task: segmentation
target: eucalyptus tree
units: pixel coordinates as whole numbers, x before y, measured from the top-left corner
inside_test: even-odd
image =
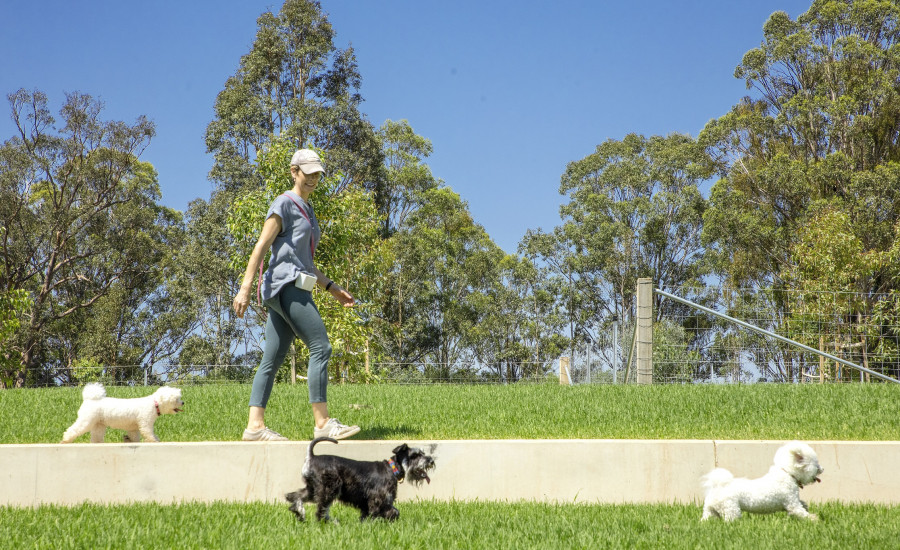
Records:
[[[380,140],[375,130],[359,109],[362,99],[359,91],[361,80],[353,48],[339,49],[334,44],[336,32],[319,2],[308,0],[286,0],[277,12],[267,11],[257,18],[257,32],[251,49],[239,59],[237,70],[227,79],[214,104],[215,117],[206,128],[206,147],[215,159],[208,176],[217,185],[206,207],[197,208],[191,222],[203,227],[225,227],[230,205],[243,194],[256,192],[265,188],[265,177],[258,172],[257,156],[277,138],[290,141],[296,147],[315,147],[327,151],[329,173],[340,177],[332,191],[338,193],[346,189],[369,190],[378,201],[383,195],[384,173]],[[204,276],[218,283],[205,294],[204,327],[203,337],[214,344],[213,356],[226,358],[252,335],[240,327],[223,296],[237,293],[239,270],[213,273],[204,268]],[[204,243],[216,250],[210,252],[215,265],[223,269],[242,235],[227,234]]]
[[[226,227],[230,205],[243,194],[259,192],[266,187],[265,177],[258,171],[258,155],[277,139],[290,141],[294,147],[317,147],[327,152],[328,173],[339,176],[332,191],[367,190],[379,201],[384,196],[381,142],[376,131],[359,109],[362,99],[359,91],[361,80],[353,48],[339,49],[333,44],[336,32],[319,2],[308,0],[286,0],[277,12],[267,11],[259,16],[254,44],[240,59],[235,74],[228,78],[214,105],[215,116],[206,129],[206,146],[215,159],[208,177],[217,184],[206,207],[196,209],[189,222],[205,228]],[[226,358],[253,336],[245,328],[241,330],[223,295],[233,296],[238,291],[240,270],[228,270],[214,273],[204,270],[219,285],[204,292],[205,318],[203,336],[215,348],[205,355]],[[243,236],[229,233],[207,241],[203,245],[215,249],[206,253],[219,268],[226,269],[236,244]]]
[[[22,89],[8,96],[16,134],[0,146],[0,185],[3,234],[0,262],[4,266],[0,288],[27,290],[30,305],[13,340],[22,362],[10,378],[16,386],[49,382],[62,371],[53,368],[68,367],[87,353],[100,353],[107,364],[119,361],[125,349],[136,344],[127,342],[124,333],[141,329],[127,318],[145,304],[162,280],[167,249],[180,238],[180,218],[177,213],[156,203],[160,196],[155,169],[138,159],[154,134],[153,124],[142,115],[132,124],[101,119],[103,104],[86,94],[68,93],[60,111],[60,124],[51,114],[44,93]],[[89,325],[89,312],[106,304],[105,321]],[[85,330],[90,327],[112,332],[100,346],[101,336]],[[148,340],[145,332],[134,341]]]
[[[541,269],[529,259],[506,253],[496,266],[497,276],[483,292],[472,294],[470,301],[479,313],[479,320],[469,331],[468,337],[479,365],[494,378],[506,381],[515,381],[525,377],[540,377],[548,374],[551,362],[568,346],[568,339],[562,336],[567,320],[558,294],[559,286],[546,267]]]
[[[252,48],[240,59],[237,71],[226,82],[215,103],[215,119],[207,126],[206,141],[208,151],[214,154],[215,162],[209,176],[226,190],[261,187],[262,182],[253,165],[254,156],[275,136],[291,138],[297,146],[312,146],[329,151],[329,172],[343,174],[337,190],[353,186],[371,188],[379,185],[381,174],[381,149],[375,130],[359,110],[361,80],[353,48],[339,49],[334,46],[335,31],[318,1],[309,0],[286,0],[277,14],[270,11],[263,13],[257,20],[258,29]]]
[[[315,260],[318,268],[364,303],[381,293],[391,261],[391,255],[386,242],[380,235],[383,220],[375,204],[373,194],[361,189],[341,189],[343,178],[341,173],[328,172],[310,198],[323,235],[316,249]],[[290,139],[281,138],[271,141],[259,154],[257,167],[265,183],[265,187],[244,194],[230,206],[227,228],[231,235],[240,236],[230,254],[231,270],[236,272],[245,269],[251,252],[261,231],[267,209],[276,197],[292,186],[289,165],[295,146]],[[345,308],[325,293],[324,299],[316,299],[334,351],[330,365],[334,377],[348,376],[352,379],[364,378],[365,352],[372,330],[366,305],[355,308]],[[255,307],[256,314],[246,317],[260,326],[264,321],[261,308]],[[308,358],[308,350],[301,346],[296,357]],[[328,152],[320,151],[322,158],[329,165]],[[313,293],[322,293],[317,286]]]
[[[220,216],[233,205],[229,192],[212,193],[209,202],[201,199],[191,201],[185,214],[187,236],[173,263],[174,267],[173,276],[168,283],[168,292],[191,307],[194,325],[187,335],[184,349],[180,349],[175,363],[182,367],[193,365],[215,365],[219,368],[241,362],[246,349],[255,349],[256,336],[245,323],[231,314],[230,308],[236,289],[232,257],[235,249],[227,223]]]
[[[717,272],[732,286],[775,288],[774,316],[786,321],[779,329],[797,333],[798,338],[825,331],[822,320],[836,323],[832,345],[845,346],[855,361],[866,362],[882,352],[895,336],[882,334],[881,327],[890,325],[900,314],[892,300],[878,301],[886,293],[897,291],[899,284],[890,261],[885,261],[897,238],[895,223],[900,217],[900,140],[900,2],[874,0],[816,1],[794,21],[784,12],[774,12],[765,23],[761,45],[746,53],[734,73],[752,92],[725,115],[710,122],[699,136],[717,162],[720,178],[713,187],[704,223],[704,238]],[[796,377],[796,369],[784,368],[783,377]],[[777,362],[790,366],[791,360],[784,357]],[[865,316],[876,310],[871,323]]]
[[[394,121],[388,120],[379,128],[378,133],[382,143],[385,172],[384,198],[379,201],[385,216],[385,227],[383,233],[388,237],[404,225],[407,218],[418,205],[417,199],[423,191],[435,188],[440,184],[424,161],[430,156],[433,150],[430,140],[416,134],[407,120]]]
[[[709,123],[699,137],[716,159],[721,178],[713,187],[704,226],[704,238],[716,260],[717,271],[735,285],[785,286],[784,275],[796,262],[791,258],[801,227],[818,217],[817,213],[836,209],[845,212],[863,250],[886,250],[894,239],[893,224],[900,216],[900,88],[897,84],[900,62],[900,5],[897,1],[851,0],[841,2],[817,0],[795,21],[782,11],[773,13],[763,27],[762,45],[747,52],[734,72],[753,93],[734,106],[729,113]],[[867,290],[889,290],[893,285],[883,269],[865,284]]]
[[[12,340],[19,328],[21,323],[20,319],[29,306],[28,292],[23,289],[2,289],[0,293],[0,389],[9,387],[13,385],[13,375],[21,365],[21,353],[15,346]]]
[[[404,365],[426,364],[426,374],[444,379],[475,360],[470,333],[480,320],[483,313],[476,298],[494,288],[498,277],[498,267],[504,255],[479,224],[475,223],[465,202],[451,189],[443,187],[424,190],[416,201],[419,205],[407,218],[404,224],[391,240],[393,267],[387,276],[380,342],[387,356]]]
[[[530,231],[522,242],[522,251],[551,268],[564,283],[564,304],[570,319],[570,335],[573,345],[597,340],[597,331],[607,328],[614,315],[622,322],[629,322],[638,277],[649,277],[660,287],[672,289],[700,281],[705,272],[700,234],[706,204],[697,185],[710,175],[710,164],[704,150],[689,136],[677,134],[647,138],[630,133],[622,140],[608,140],[598,146],[593,154],[569,164],[561,179],[560,193],[568,196],[570,201],[559,208],[563,223],[551,233]],[[655,310],[658,318],[668,314],[677,305],[658,302]]]

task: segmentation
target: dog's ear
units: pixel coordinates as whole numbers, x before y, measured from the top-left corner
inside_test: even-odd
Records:
[[[398,455],[407,452],[409,448],[407,444],[405,443],[393,449],[393,451],[392,451],[394,455]]]

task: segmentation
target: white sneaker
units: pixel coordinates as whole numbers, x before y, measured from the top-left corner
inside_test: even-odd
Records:
[[[256,431],[245,430],[242,437],[243,441],[287,441],[289,439],[269,428],[264,428]]]
[[[322,428],[314,428],[314,438],[327,437],[337,440],[347,438],[359,433],[360,429],[358,426],[350,426],[344,425],[334,418],[330,418]]]

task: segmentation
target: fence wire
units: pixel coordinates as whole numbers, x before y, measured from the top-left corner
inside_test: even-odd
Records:
[[[900,370],[900,293],[874,294],[839,292],[806,292],[765,289],[737,290],[707,287],[703,289],[683,289],[672,294],[702,296],[706,307],[873,371],[896,379]],[[709,382],[762,382],[809,383],[873,381],[874,377],[817,354],[739,326],[732,322],[686,307],[667,309],[672,313],[655,323],[653,349],[654,383]]]
[[[545,361],[506,363],[501,366],[488,366],[473,362],[457,362],[450,365],[424,362],[413,363],[373,362],[366,373],[351,373],[330,369],[329,380],[334,383],[446,384],[558,383],[558,359],[549,359]],[[220,364],[188,365],[166,362],[159,362],[153,365],[122,365],[75,367],[46,377],[46,371],[41,371],[47,381],[44,386],[80,385],[95,381],[111,386],[125,386],[152,385],[251,384],[258,364]],[[293,369],[287,362],[276,375],[276,383],[306,383],[305,365],[297,364]]]
[[[675,289],[671,294],[688,299],[705,307],[894,379],[900,377],[900,292],[877,294],[837,292],[807,292],[765,289],[732,289],[721,287]],[[652,355],[654,384],[687,383],[841,383],[878,381],[875,377],[705,312],[657,295],[654,318]],[[572,384],[618,384],[635,382],[635,362],[633,356],[634,323],[632,314],[627,322],[607,322],[588,338],[566,351],[565,356],[527,362],[487,365],[472,361],[448,364],[372,362],[365,372],[330,371],[330,381],[405,384],[490,384],[558,382],[562,379]],[[151,365],[96,366],[66,369],[44,375],[45,385],[78,385],[95,380],[110,385],[206,384],[251,383],[257,364],[187,365],[161,362]],[[278,383],[304,382],[305,364],[292,369],[287,365],[278,372]]]

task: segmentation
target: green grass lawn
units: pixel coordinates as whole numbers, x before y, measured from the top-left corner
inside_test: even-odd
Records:
[[[328,388],[330,413],[344,422],[361,425],[362,431],[356,439],[427,440],[466,439],[548,439],[583,438],[637,439],[900,440],[900,387],[885,384],[799,385],[756,384],[752,385],[579,386],[567,387],[551,384],[499,385],[332,385]],[[247,420],[248,385],[199,385],[184,387],[185,412],[159,418],[156,430],[162,441],[238,441]],[[81,388],[52,388],[0,391],[0,443],[57,443],[74,418],[81,401]],[[293,440],[311,439],[313,423],[305,385],[278,384],[267,407],[267,424]],[[114,397],[135,397],[152,393],[152,387],[108,387],[107,394]],[[107,441],[121,441],[122,431],[108,430]],[[88,441],[86,434],[77,441]]]
[[[35,509],[0,508],[0,537],[6,548],[181,548],[323,548],[383,549],[390,548],[446,549],[457,548],[588,548],[745,549],[750,548],[897,549],[900,532],[900,509],[887,506],[822,504],[811,507],[822,519],[814,523],[793,519],[784,514],[748,516],[729,524],[719,521],[701,522],[699,505],[563,505],[532,503],[400,502],[401,519],[391,524],[381,520],[359,524],[357,511],[337,504],[331,512],[340,524],[298,523],[283,504],[203,504],[106,506],[86,505],[71,507],[46,506]]]
[[[284,504],[210,503],[54,506],[31,508],[0,507],[0,540],[5,548],[555,548],[897,548],[900,544],[900,506],[816,503],[810,507],[822,520],[811,524],[780,514],[746,517],[729,525],[717,520],[701,523],[699,504],[621,505],[411,501],[397,503],[402,515],[397,523],[359,523],[356,510],[337,504],[331,512],[342,524],[297,523]],[[900,421],[897,414],[900,391],[894,385],[871,385],[601,386],[562,387],[554,384],[529,385],[409,386],[393,385],[331,385],[329,398],[332,415],[364,428],[358,438],[414,440],[540,438],[900,440]],[[207,385],[183,387],[186,412],[158,419],[157,434],[165,441],[229,441],[238,440],[246,422],[249,385]],[[80,387],[0,391],[0,443],[56,443],[75,418],[81,399]],[[295,440],[310,439],[312,420],[305,385],[277,385],[266,413],[269,425]],[[132,397],[150,394],[151,387],[108,387],[110,397]],[[109,430],[107,441],[121,441],[121,432]]]

